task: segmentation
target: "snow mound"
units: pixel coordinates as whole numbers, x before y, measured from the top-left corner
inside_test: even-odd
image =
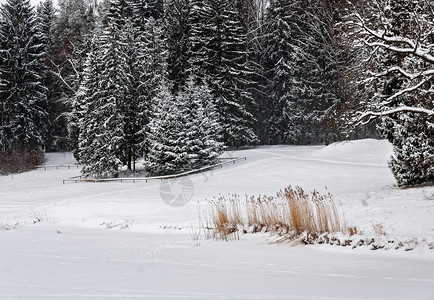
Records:
[[[387,165],[387,162],[392,154],[392,145],[386,140],[365,139],[363,140],[347,141],[334,143],[316,151],[310,153],[310,157],[320,160],[324,160],[336,162],[350,162],[358,164],[365,164],[383,166]]]

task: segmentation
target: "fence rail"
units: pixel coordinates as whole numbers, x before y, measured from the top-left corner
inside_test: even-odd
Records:
[[[246,157],[235,157],[213,165],[181,173],[170,175],[159,176],[149,177],[138,177],[130,178],[132,177],[120,178],[112,178],[102,179],[84,178],[81,176],[72,177],[68,179],[63,179],[63,184],[70,182],[76,183],[83,182],[89,182],[93,183],[102,182],[132,182],[134,183],[139,181],[141,182],[145,181],[145,183],[151,180],[161,180],[173,179],[210,170],[218,167],[222,168],[223,165],[231,163],[234,164],[238,161],[242,160],[246,160]]]
[[[42,169],[47,170],[47,168],[57,168],[55,169],[64,168],[69,168],[67,169],[75,168],[77,169],[81,166],[78,164],[65,164],[61,165],[40,165],[35,167],[38,169]]]

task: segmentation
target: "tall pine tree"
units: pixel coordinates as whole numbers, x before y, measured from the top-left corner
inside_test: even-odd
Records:
[[[182,117],[179,108],[176,104],[175,98],[170,91],[166,83],[162,82],[158,92],[153,100],[154,103],[153,116],[149,124],[150,132],[148,136],[150,142],[147,157],[145,163],[147,171],[153,175],[163,175],[179,173],[191,169],[191,166],[186,147],[182,125]]]
[[[50,84],[49,104],[50,102],[50,118],[54,120],[52,134],[53,144],[53,150],[60,149],[67,149],[76,148],[78,135],[77,126],[74,122],[74,117],[71,113],[74,105],[74,97],[81,83],[85,60],[90,47],[90,41],[92,38],[95,27],[95,14],[93,6],[87,4],[86,0],[59,0],[53,31],[53,43],[49,57],[50,72],[53,75]]]
[[[130,169],[135,155],[134,146],[134,116],[135,108],[132,104],[134,100],[132,96],[132,73],[130,67],[130,45],[131,33],[129,29],[133,25],[128,20],[128,5],[121,0],[115,0],[110,3],[108,14],[108,23],[101,33],[95,60],[99,71],[98,80],[95,85],[92,73],[94,66],[91,66],[92,55],[88,59],[87,65],[88,71],[84,74],[89,77],[82,85],[82,90],[92,97],[84,97],[85,112],[82,117],[87,121],[79,123],[82,127],[79,128],[79,161],[84,164],[83,173],[88,176],[101,177],[107,177],[116,174],[119,165],[128,165]]]
[[[221,134],[226,145],[235,146],[255,143],[257,138],[252,129],[253,116],[248,110],[253,100],[249,91],[251,71],[248,65],[248,53],[246,37],[232,1],[224,0],[208,0],[206,1],[193,1],[190,19],[192,28],[191,41],[192,45],[191,72],[198,84],[202,82],[208,85],[214,98],[219,116],[219,120],[223,127]]]
[[[293,7],[291,5],[293,1],[285,0],[272,0],[268,9],[265,26],[266,46],[265,44],[267,79],[268,77],[267,94],[267,105],[264,113],[267,113],[267,132],[268,142],[272,144],[285,142],[285,134],[288,130],[288,114],[286,110],[287,104],[290,100],[291,87],[292,87],[291,81],[293,78],[293,70],[295,69],[294,54],[295,49],[292,42],[291,33],[293,29],[291,24],[294,17]]]
[[[292,1],[282,0],[274,0],[270,5],[267,16],[267,39],[269,94],[269,102],[272,109],[269,126],[270,137],[276,142],[283,142],[295,144],[304,144],[324,142],[325,138],[324,113],[335,101],[337,97],[337,69],[332,42],[332,24],[330,24],[330,8],[327,0]]]
[[[190,40],[191,28],[189,20],[190,10],[190,0],[170,0],[165,3],[164,32],[167,44],[167,63],[168,79],[172,84],[173,92],[177,92],[185,86],[188,76],[188,72],[190,68]]]
[[[37,17],[28,0],[8,0],[1,8],[0,39],[1,46],[0,53],[0,149],[4,151],[20,149],[21,150],[38,150],[43,149],[48,129],[47,100],[47,90],[43,83],[43,61],[45,47],[37,21]]]

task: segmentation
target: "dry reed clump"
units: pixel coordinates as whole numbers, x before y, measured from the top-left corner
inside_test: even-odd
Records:
[[[267,232],[272,234],[269,241],[277,243],[288,242],[292,245],[303,244],[324,244],[355,248],[363,246],[375,250],[403,249],[407,251],[413,250],[419,243],[418,239],[400,240],[395,238],[385,237],[384,224],[374,224],[375,237],[365,236],[357,226],[347,226],[343,214],[339,213],[330,193],[323,195],[315,191],[307,193],[300,187],[293,188],[289,186],[273,196],[247,196],[243,200],[236,194],[225,196],[220,196],[209,203],[208,215],[202,219],[199,209],[199,226],[192,226],[192,238],[197,241],[202,235],[207,239],[228,240],[239,239],[239,233]],[[434,250],[434,243],[424,241],[430,250]]]
[[[233,238],[241,229],[244,233],[251,232],[271,232],[296,238],[302,235],[315,238],[325,233],[346,232],[343,219],[340,216],[333,200],[331,194],[323,195],[315,191],[308,194],[300,187],[293,188],[289,186],[276,194],[276,196],[267,196],[247,197],[242,201],[238,195],[221,196],[210,202],[210,215],[207,221],[207,229],[212,233],[209,235],[216,239],[220,239],[227,240]]]

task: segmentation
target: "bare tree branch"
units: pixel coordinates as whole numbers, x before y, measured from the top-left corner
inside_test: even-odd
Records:
[[[59,78],[62,82],[71,92],[75,93],[76,91],[75,89],[70,86],[64,78],[61,73],[62,72],[62,68],[58,65],[52,60],[51,59],[49,60],[52,65],[56,67],[57,71],[57,72],[50,70],[50,73],[54,74],[55,76]]]

